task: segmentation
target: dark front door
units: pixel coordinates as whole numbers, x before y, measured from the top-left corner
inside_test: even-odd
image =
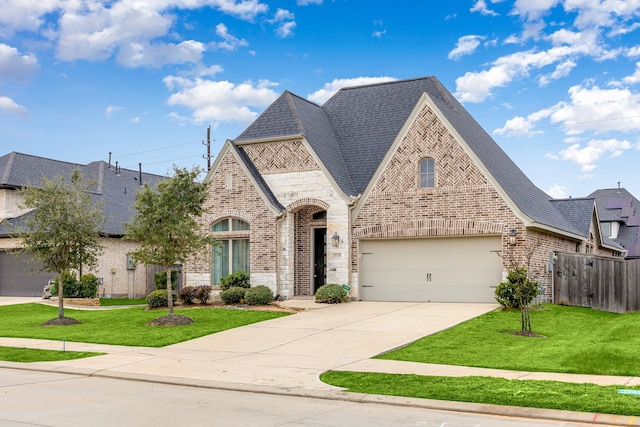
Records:
[[[327,237],[326,228],[313,228],[313,285],[312,294],[315,294],[315,291],[326,283],[326,243]]]

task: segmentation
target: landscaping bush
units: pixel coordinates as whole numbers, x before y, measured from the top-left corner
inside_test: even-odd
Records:
[[[274,295],[269,287],[262,285],[252,287],[246,290],[244,297],[245,304],[253,305],[263,305],[271,303],[274,299]]]
[[[345,289],[341,285],[335,284],[326,284],[318,289],[315,294],[315,302],[322,303],[326,303],[333,304],[345,302],[347,301],[347,295]]]
[[[167,290],[167,275],[166,271],[159,272],[154,274],[154,281],[156,290]],[[171,270],[171,283],[173,291],[176,291],[177,286],[178,272],[177,270]]]
[[[501,282],[497,287],[495,293],[497,302],[507,309],[514,309],[521,308],[521,301],[523,306],[528,306],[539,293],[538,282],[529,280],[527,276],[527,269],[523,267],[518,267],[508,272],[507,282]]]
[[[77,292],[79,297],[88,298],[95,298],[98,293],[98,285],[99,281],[98,277],[90,273],[82,276],[79,281],[77,287]]]
[[[178,293],[178,295],[181,301],[186,304],[190,305],[194,304],[196,296],[196,292],[194,287],[190,286],[186,286],[181,289]]]
[[[150,293],[147,297],[147,302],[149,307],[152,308],[166,307],[168,304],[168,300],[166,288],[162,290],[156,290]]]
[[[240,271],[226,276],[220,279],[219,285],[222,291],[228,290],[233,287],[239,287],[247,289],[250,288],[250,275],[244,271]]]
[[[207,304],[207,303],[210,298],[210,297],[212,290],[212,286],[208,286],[204,285],[206,286],[197,286],[195,289],[195,299],[197,300],[202,304]]]
[[[68,272],[64,272],[62,277],[63,279],[63,298],[94,298],[97,296],[98,278],[92,274],[83,275],[79,282],[74,275]],[[52,296],[58,296],[58,284],[59,276],[55,276],[53,285],[51,287],[50,291]]]
[[[234,286],[222,291],[220,295],[223,302],[227,304],[234,304],[242,302],[245,296],[246,288]]]

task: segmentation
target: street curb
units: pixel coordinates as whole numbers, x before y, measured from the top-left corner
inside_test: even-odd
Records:
[[[61,367],[43,366],[43,362],[37,362],[28,366],[18,362],[0,362],[0,368],[74,375],[182,386],[276,395],[302,397],[329,400],[379,404],[455,412],[511,417],[537,419],[607,426],[640,426],[640,417],[546,409],[475,403],[380,395],[347,392],[337,387],[325,390],[308,389],[296,387],[278,387],[262,385],[239,384],[206,380],[182,379],[184,378],[130,373]]]

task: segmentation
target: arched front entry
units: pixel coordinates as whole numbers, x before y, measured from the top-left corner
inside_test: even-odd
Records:
[[[304,206],[294,212],[294,263],[295,267],[294,280],[294,296],[309,296],[314,295],[316,290],[326,283],[327,259],[327,231],[326,210],[317,206]]]

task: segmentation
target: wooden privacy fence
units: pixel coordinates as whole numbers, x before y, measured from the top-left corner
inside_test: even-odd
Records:
[[[588,307],[605,311],[620,313],[640,311],[640,259],[628,259],[572,253],[554,253],[553,272],[553,294],[555,303],[564,305]]]

